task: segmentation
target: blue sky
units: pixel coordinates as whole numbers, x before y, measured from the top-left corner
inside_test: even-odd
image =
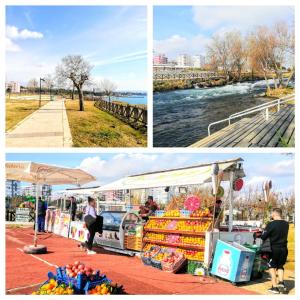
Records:
[[[140,6],[20,6],[7,6],[6,11],[6,79],[18,81],[24,84],[30,79],[52,73],[63,56],[70,54],[81,54],[94,66],[92,74],[96,81],[105,77],[116,82],[120,90],[146,90],[146,71],[147,61],[146,54],[147,48],[146,7]]]
[[[289,6],[192,6],[156,6],[154,9],[154,51],[164,53],[169,57],[173,58],[182,53],[195,54],[205,54],[205,49],[213,34],[231,30],[240,30],[243,34],[251,31],[255,26],[262,25],[272,25],[277,22],[285,21],[291,25],[294,23],[294,12],[293,7]]]
[[[248,186],[260,187],[265,180],[272,179],[274,190],[286,193],[291,192],[294,188],[294,155],[281,154],[263,153],[257,154],[249,153],[205,154],[201,153],[193,154],[184,154],[156,153],[146,154],[136,153],[128,154],[124,153],[119,154],[113,153],[108,154],[100,153],[71,153],[59,154],[53,153],[33,154],[27,153],[23,154],[17,153],[6,154],[6,161],[32,161],[70,167],[79,167],[89,172],[97,178],[97,184],[101,185],[111,182],[124,176],[136,174],[144,172],[181,167],[220,160],[230,159],[240,157],[244,159],[244,168],[246,175],[245,181]],[[56,187],[57,190],[63,187]]]

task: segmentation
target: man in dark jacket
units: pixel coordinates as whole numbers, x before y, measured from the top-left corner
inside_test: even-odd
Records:
[[[38,232],[45,232],[45,221],[46,211],[47,209],[45,201],[40,197],[39,196],[38,207]]]
[[[74,221],[75,221],[76,214],[77,210],[77,205],[75,197],[71,196],[70,199],[70,201],[66,208],[70,211],[71,216],[71,220]]]
[[[272,286],[268,291],[277,294],[281,292],[285,292],[286,288],[284,282],[284,266],[286,262],[288,254],[287,241],[288,237],[289,223],[282,219],[282,210],[279,208],[274,208],[272,211],[272,217],[273,221],[269,222],[261,236],[261,240],[265,241],[269,238],[271,249],[269,260],[269,270],[271,277],[272,282]],[[278,277],[278,284],[277,281],[277,275]]]

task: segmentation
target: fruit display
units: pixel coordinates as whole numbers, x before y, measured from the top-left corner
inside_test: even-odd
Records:
[[[74,294],[74,290],[71,286],[67,286],[67,285],[63,283],[59,283],[54,279],[50,279],[47,283],[43,284],[38,290],[38,291],[33,292],[32,295],[72,295]]]
[[[203,209],[198,209],[192,212],[190,216],[191,217],[196,217],[194,218],[203,217],[211,217],[212,215],[209,209],[210,208],[207,208]]]
[[[175,250],[178,253],[182,253],[186,259],[193,260],[202,261],[204,260],[205,238],[205,232],[211,229],[212,221],[211,214],[208,208],[198,209],[191,213],[191,217],[180,217],[180,210],[172,210],[165,213],[163,217],[152,217],[146,224],[144,228],[144,243],[146,243],[144,250],[149,249],[154,245],[158,245],[163,249],[167,248]],[[156,261],[162,260],[166,257],[162,252],[155,256]],[[168,218],[164,219],[167,215]]]
[[[71,278],[78,278],[79,275],[84,275],[88,278],[86,279],[93,281],[98,276],[99,272],[99,271],[94,270],[90,267],[87,266],[79,261],[76,261],[72,264],[67,264],[65,267],[66,275],[70,277]]]
[[[118,286],[118,284],[114,283],[103,283],[98,285],[88,290],[87,293],[89,295],[105,295],[118,294],[122,294],[124,293],[123,288],[122,286]]]
[[[166,211],[164,214],[165,217],[180,217],[181,215],[180,210],[168,210],[170,211]]]
[[[147,232],[145,235],[145,239],[147,239],[158,242],[163,241],[172,244],[192,245],[199,246],[204,246],[205,244],[205,240],[203,237],[195,236],[184,236],[177,234],[161,234],[157,233]]]

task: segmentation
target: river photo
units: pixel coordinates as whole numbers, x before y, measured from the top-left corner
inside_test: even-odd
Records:
[[[258,81],[256,82],[247,82],[211,88],[199,89],[178,90],[158,93],[155,93],[153,97],[153,110],[154,114],[153,127],[153,143],[154,147],[186,147],[207,136],[207,128],[210,123],[226,118],[232,114],[263,103],[270,100],[260,95],[266,90],[265,81]],[[219,127],[213,127],[213,132]]]

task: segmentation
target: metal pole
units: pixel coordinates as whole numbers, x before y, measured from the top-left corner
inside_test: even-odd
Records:
[[[39,97],[39,107],[41,107],[41,83],[42,79],[40,77],[40,84]]]
[[[37,240],[38,224],[38,211],[39,197],[39,193],[38,188],[39,186],[37,182],[36,185],[36,199],[35,203],[36,205],[36,209],[35,224],[34,241],[34,247],[37,247]]]
[[[230,179],[229,196],[229,222],[228,231],[231,232],[233,227],[233,185],[234,175],[234,171],[230,171]]]

